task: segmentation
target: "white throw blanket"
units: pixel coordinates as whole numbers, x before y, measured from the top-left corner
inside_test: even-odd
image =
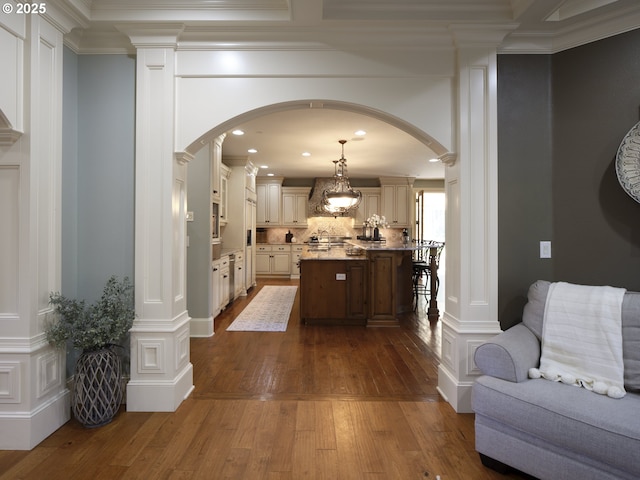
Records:
[[[615,398],[621,398],[625,395],[624,384],[624,369],[622,352],[621,309],[625,289],[607,286],[595,287],[558,282],[550,285],[545,307],[543,327],[541,360],[539,369],[530,369],[529,374],[531,378],[543,377],[547,379],[585,388],[589,390]]]

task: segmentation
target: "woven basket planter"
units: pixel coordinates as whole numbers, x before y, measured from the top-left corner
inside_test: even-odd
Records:
[[[110,422],[119,410],[123,395],[121,380],[121,363],[120,358],[110,347],[94,351],[83,352],[77,361],[76,368],[72,402],[72,409],[74,416],[80,423],[89,428],[102,426]]]

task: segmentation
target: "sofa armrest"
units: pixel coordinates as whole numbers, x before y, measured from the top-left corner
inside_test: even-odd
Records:
[[[538,367],[540,356],[540,342],[533,332],[523,324],[520,323],[503,332],[477,348],[474,355],[475,363],[484,374],[513,382],[521,382],[527,379],[529,368]]]

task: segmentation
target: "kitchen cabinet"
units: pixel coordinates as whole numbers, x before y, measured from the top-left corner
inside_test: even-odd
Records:
[[[256,225],[261,227],[270,226],[279,226],[281,221],[280,219],[281,201],[281,186],[282,178],[275,177],[271,177],[262,181],[261,177],[257,179],[256,190]]]
[[[229,259],[228,255],[223,255],[220,260],[220,280],[219,284],[220,300],[220,304],[221,310],[225,309],[229,303],[230,299],[230,287],[229,283],[230,269]]]
[[[256,254],[256,275],[271,276],[279,276],[290,275],[291,269],[291,249],[290,245],[274,245],[258,244]]]
[[[300,278],[300,269],[299,265],[300,257],[305,246],[301,245],[293,244],[291,247],[291,268],[290,270],[291,274],[291,278],[294,279]]]
[[[209,145],[210,147],[210,167],[211,177],[210,181],[211,189],[211,202],[220,203],[221,199],[221,185],[220,180],[221,170],[222,146],[226,133],[215,138]]]
[[[412,201],[412,187],[414,179],[410,177],[406,178],[390,178],[381,178],[381,215],[385,216],[390,227],[395,228],[411,228],[412,210],[414,203]]]
[[[310,188],[282,187],[282,218],[281,225],[289,227],[307,227],[307,222],[308,201]]]
[[[243,253],[237,252],[235,255],[234,288],[234,293],[233,297],[235,298],[246,295],[245,280],[245,258]]]
[[[367,278],[368,264],[367,260],[312,260],[306,259],[301,262],[300,296],[301,318],[305,323],[314,324],[365,325],[367,321]]]
[[[354,226],[361,227],[368,218],[375,214],[382,215],[381,210],[381,192],[379,187],[366,187],[358,189],[362,192],[362,199],[360,204],[357,209],[354,224]]]
[[[211,302],[212,316],[215,318],[221,311],[221,291],[220,284],[221,280],[220,273],[221,262],[220,259],[212,260],[212,279],[211,284],[212,288],[211,297]]]
[[[219,214],[220,218],[220,225],[223,226],[227,224],[228,218],[228,182],[231,172],[231,170],[226,165],[222,164],[220,166],[220,210]]]

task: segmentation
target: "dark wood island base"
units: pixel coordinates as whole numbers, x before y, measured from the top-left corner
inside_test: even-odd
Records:
[[[362,248],[362,255],[347,255],[345,248],[332,248],[327,251],[315,251],[305,248],[300,259],[300,298],[301,320],[307,324],[388,326],[399,326],[398,316],[413,310],[412,269],[412,247],[382,245],[370,246],[357,244],[357,248]]]

